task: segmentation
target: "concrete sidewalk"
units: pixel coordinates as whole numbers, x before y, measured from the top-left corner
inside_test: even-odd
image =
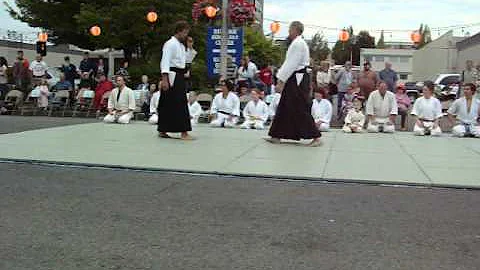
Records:
[[[268,131],[241,130],[237,129],[213,129],[207,126],[196,126],[192,134],[198,139],[190,142],[172,139],[159,139],[154,127],[142,122],[136,122],[129,125],[106,125],[102,123],[86,124],[0,135],[0,158],[4,160],[17,160],[51,162],[63,164],[82,164],[113,167],[240,175],[267,176],[279,178],[355,182],[365,182],[430,186],[480,188],[479,160],[480,156],[480,140],[452,138],[447,134],[439,138],[428,138],[415,137],[411,133],[383,134],[345,134],[337,130],[323,135],[324,147],[314,148],[298,146],[296,142],[279,145],[272,145],[263,141]]]

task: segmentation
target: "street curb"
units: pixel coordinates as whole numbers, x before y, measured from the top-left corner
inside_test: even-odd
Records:
[[[300,176],[265,175],[257,174],[231,173],[211,171],[186,170],[176,169],[151,168],[147,167],[126,166],[118,165],[110,165],[90,163],[74,162],[37,160],[29,159],[22,159],[0,158],[0,163],[7,164],[24,164],[44,166],[99,169],[121,170],[152,173],[160,172],[170,174],[181,174],[190,175],[211,176],[232,177],[253,178],[257,179],[260,178],[268,180],[291,182],[305,182],[331,184],[360,184],[378,186],[421,188],[442,188],[451,189],[474,190],[480,190],[480,186],[467,186],[444,184],[409,183],[393,181],[383,181],[352,179],[317,178],[312,177]]]

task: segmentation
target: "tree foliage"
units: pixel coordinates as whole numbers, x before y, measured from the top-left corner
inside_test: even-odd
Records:
[[[254,62],[260,67],[264,65],[270,64],[275,65],[282,64],[280,63],[282,56],[282,48],[274,44],[271,40],[266,38],[263,33],[254,29],[249,27],[244,27],[244,54],[249,55]]]
[[[417,44],[417,48],[421,48],[432,41],[430,28],[429,27],[427,24],[421,24],[418,31],[420,33],[421,37],[421,39],[418,45]]]
[[[328,58],[328,54],[329,55],[331,50],[328,46],[328,42],[325,38],[324,40],[324,35],[320,33],[316,33],[313,37],[311,41],[308,42],[310,53],[310,57],[317,63],[324,60]]]
[[[380,36],[380,37],[377,43],[376,48],[380,49],[384,49],[386,47],[385,44],[384,36],[384,32],[382,29]]]
[[[343,64],[347,61],[352,60],[352,65],[360,65],[360,48],[375,48],[375,38],[371,36],[368,31],[360,31],[358,35],[353,35],[353,29],[351,26],[348,30],[350,34],[350,39],[344,43],[338,40],[333,49],[332,57],[335,61],[335,64]]]

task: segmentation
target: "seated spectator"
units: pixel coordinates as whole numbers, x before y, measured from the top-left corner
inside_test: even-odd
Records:
[[[150,91],[149,90],[149,79],[147,75],[142,75],[141,79],[142,83],[137,86],[136,90]]]
[[[125,85],[125,80],[123,76],[120,75],[116,77],[116,83],[117,87],[112,90],[108,102],[108,115],[105,116],[104,121],[106,123],[113,123],[128,124],[133,117],[133,113],[136,107],[135,101],[135,97],[133,91]]]
[[[398,113],[401,117],[401,129],[402,131],[406,131],[407,129],[406,125],[406,121],[408,117],[408,110],[410,109],[411,105],[411,100],[406,93],[406,89],[404,85],[400,83],[397,87],[397,91],[395,95],[398,106]]]
[[[150,114],[148,121],[150,124],[154,125],[158,124],[158,106],[161,93],[161,90],[160,92],[157,86],[153,87],[154,84],[151,84],[150,87],[151,90],[154,89],[153,93],[151,93],[151,98],[149,102],[149,116]],[[161,82],[160,80],[159,84],[159,86]]]
[[[101,109],[104,104],[102,104],[102,98],[105,93],[111,91],[114,87],[113,83],[109,80],[108,79],[105,74],[101,73],[99,75],[99,82],[96,87],[95,91],[94,104],[94,108],[98,111]]]
[[[379,133],[377,132],[391,133],[395,132],[395,120],[398,113],[398,109],[395,94],[389,91],[387,85],[384,81],[380,81],[378,85],[378,90],[376,90],[371,93],[367,102],[366,112],[367,112],[369,122],[367,128],[368,132]]]
[[[60,80],[55,84],[54,89],[55,91],[66,90],[70,91],[73,90],[73,86],[70,81],[66,80],[66,78],[64,74],[62,72],[60,75]]]
[[[478,126],[478,122],[480,105],[478,100],[474,98],[476,90],[476,86],[471,83],[466,83],[463,88],[464,96],[456,100],[451,106],[448,111],[449,117],[452,123],[457,119],[457,124],[453,127],[452,132],[454,136],[459,137],[480,137],[480,127]]]
[[[350,109],[347,114],[344,121],[345,123],[342,129],[345,133],[359,133],[363,132],[363,128],[365,123],[366,118],[364,114],[363,113],[363,102],[359,97],[355,97],[353,101],[353,108]]]
[[[189,112],[191,120],[191,125],[194,126],[198,124],[198,121],[203,111],[200,104],[198,103],[197,99],[197,95],[195,91],[190,91],[188,97],[188,104]]]
[[[439,119],[443,116],[442,111],[442,106],[440,102],[437,98],[433,97],[434,87],[433,82],[428,81],[424,83],[423,92],[423,97],[418,98],[415,102],[411,114],[416,116],[416,122],[414,128],[414,134],[420,136],[428,135],[437,136],[441,135],[442,132],[439,125]]]
[[[39,108],[46,109],[47,109],[49,102],[50,90],[49,92],[48,81],[45,79],[41,79],[39,83],[33,90],[30,95],[33,96],[37,96],[38,98],[37,104]]]
[[[83,72],[81,75],[81,77],[79,85],[77,90],[75,94],[75,99],[79,100],[79,97],[82,97],[83,93],[79,93],[83,90],[81,89],[86,89],[91,90],[92,88],[92,84],[91,80],[89,76],[90,76],[88,72]]]
[[[352,82],[348,87],[347,91],[344,96],[342,103],[342,115],[339,116],[339,119],[347,114],[349,110],[353,108],[353,99],[358,96],[360,95],[360,88],[359,88],[357,83],[356,82]]]
[[[319,88],[314,94],[314,98],[312,103],[311,112],[312,116],[314,119],[318,129],[321,131],[326,132],[329,130],[332,116],[332,105],[328,99],[326,99],[326,90],[323,88]]]
[[[150,103],[153,95],[157,90],[157,84],[153,83],[149,85],[149,91],[147,97],[142,106],[142,112],[145,116],[144,121],[148,121],[148,120],[151,115],[150,108]]]
[[[265,123],[268,119],[269,111],[268,107],[264,101],[260,99],[259,90],[251,90],[251,100],[248,102],[243,111],[243,116],[245,119],[244,123],[241,126],[241,128],[248,129],[252,128],[262,130],[265,128]]]
[[[216,127],[233,127],[237,124],[240,113],[240,101],[237,95],[233,94],[234,87],[234,83],[230,80],[222,80],[219,85],[222,91],[215,96],[212,102],[211,109],[210,113],[213,120],[210,123],[211,126]]]
[[[271,101],[269,105],[270,120],[271,119],[272,121],[276,113],[277,108],[281,98],[281,94],[280,92],[276,90],[274,86],[272,86],[273,90],[274,90],[274,94],[270,95],[272,96]]]

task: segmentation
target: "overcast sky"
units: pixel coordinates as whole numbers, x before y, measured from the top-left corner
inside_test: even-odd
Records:
[[[379,34],[371,31],[385,29],[417,29],[421,23],[426,23],[432,28],[454,25],[480,23],[480,0],[439,0],[435,1],[413,0],[346,0],[342,1],[326,0],[265,0],[264,13],[265,18],[289,22],[295,20],[299,20],[309,25],[315,25],[336,28],[341,28],[353,25],[355,31],[364,30],[369,30],[378,38]],[[0,36],[5,35],[7,29],[20,31],[35,37],[36,30],[28,27],[28,25],[12,19],[6,11],[2,1],[0,5]],[[410,32],[398,32],[396,33],[385,33],[385,41],[409,41]],[[329,31],[323,30],[324,34],[332,42],[338,38],[338,31],[334,30]],[[308,38],[316,32],[323,29],[311,27],[307,27],[304,35]],[[480,26],[465,28],[463,33],[469,32],[473,34],[480,32]],[[278,36],[287,36],[287,25],[282,25]],[[435,39],[439,34],[444,34],[445,30],[431,32]],[[266,20],[264,24],[265,31],[269,31],[270,21]],[[462,36],[462,30],[458,29],[454,34]],[[14,3],[14,0],[7,0],[8,3]]]

